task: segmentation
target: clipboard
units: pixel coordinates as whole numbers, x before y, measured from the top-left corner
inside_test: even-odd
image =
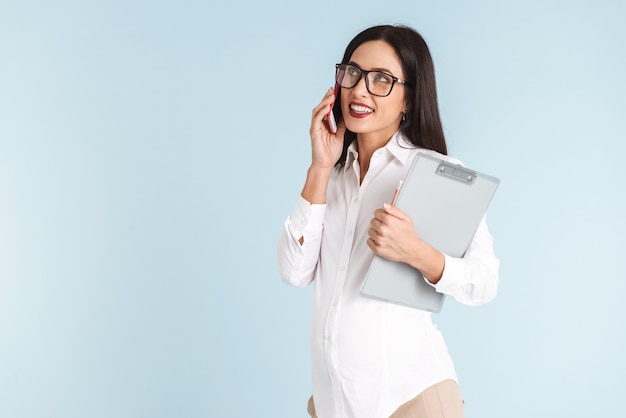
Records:
[[[439,251],[453,257],[463,257],[466,252],[500,182],[497,178],[481,173],[458,164],[451,163],[425,154],[418,154],[412,164],[405,179],[395,205],[411,216],[418,235],[426,242]],[[434,287],[428,284],[420,272],[407,264],[391,261],[375,255],[361,288],[361,295],[405,306],[433,312],[440,312],[446,295],[436,291]]]

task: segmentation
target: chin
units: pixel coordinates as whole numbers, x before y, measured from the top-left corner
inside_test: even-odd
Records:
[[[362,122],[358,121],[346,121],[346,126],[347,130],[348,130],[355,133],[367,133],[372,129],[368,129],[368,126]]]

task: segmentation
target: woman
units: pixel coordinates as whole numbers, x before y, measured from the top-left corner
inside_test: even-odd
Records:
[[[301,194],[277,244],[277,262],[282,279],[292,285],[302,287],[315,282],[314,305],[310,330],[313,394],[308,407],[309,415],[322,418],[339,417],[375,418],[394,417],[463,417],[463,405],[453,364],[441,335],[432,322],[430,313],[360,296],[359,290],[374,255],[409,264],[420,271],[436,290],[468,305],[484,304],[496,296],[499,263],[493,252],[492,239],[483,220],[464,258],[448,257],[430,246],[417,235],[410,216],[397,207],[388,204],[399,180],[404,178],[415,156],[422,153],[459,163],[448,157],[438,109],[433,63],[425,40],[411,28],[399,26],[376,26],[363,31],[351,41],[337,70],[337,82],[341,87],[335,103],[338,125],[336,134],[331,133],[326,122],[326,116],[335,99],[331,88],[313,111],[310,131],[312,158]]]

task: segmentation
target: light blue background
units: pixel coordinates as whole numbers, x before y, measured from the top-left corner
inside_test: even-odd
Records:
[[[624,250],[626,177],[622,156],[626,150],[626,5],[624,1],[418,1],[302,2],[115,1],[1,1],[0,12],[0,416],[6,418],[55,417],[303,417],[310,390],[307,337],[312,289],[292,289],[280,281],[274,262],[274,244],[303,184],[309,157],[309,113],[332,83],[334,62],[338,62],[348,41],[360,30],[379,23],[405,23],[417,28],[429,43],[436,64],[442,116],[451,154],[473,167],[503,179],[488,214],[502,266],[499,298],[485,307],[469,308],[449,300],[435,319],[445,334],[461,380],[468,418],[569,417],[623,416],[626,341]]]

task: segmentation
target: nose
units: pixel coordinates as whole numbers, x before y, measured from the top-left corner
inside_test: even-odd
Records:
[[[361,77],[357,83],[353,88],[356,94],[363,96],[368,93],[366,82],[366,78],[367,78],[366,74],[362,74]]]

